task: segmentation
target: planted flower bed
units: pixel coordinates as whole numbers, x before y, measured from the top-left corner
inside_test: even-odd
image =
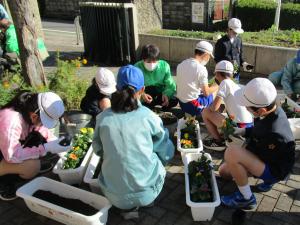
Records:
[[[66,159],[60,159],[57,163],[53,170],[54,173],[58,174],[62,182],[69,184],[80,184],[82,181],[85,172],[88,165],[89,160],[93,151],[91,143],[92,143],[93,133],[94,132],[93,128],[81,128],[79,133],[74,136],[72,143],[72,149],[63,157]]]
[[[209,154],[201,152],[202,153],[188,153],[183,156],[185,176],[186,201],[187,205],[191,207],[192,216],[195,221],[204,221],[211,220],[214,213],[215,208],[220,204],[220,198],[216,180],[213,169],[211,161],[211,157]]]
[[[188,117],[190,118],[183,118],[178,121],[177,132],[177,148],[180,152],[185,153],[194,153],[202,151],[203,149],[202,143],[200,135],[200,129],[198,121],[194,118],[192,117]]]

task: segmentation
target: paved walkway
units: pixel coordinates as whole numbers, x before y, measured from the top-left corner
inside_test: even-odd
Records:
[[[190,209],[185,203],[185,192],[183,168],[181,158],[178,153],[167,168],[168,173],[163,190],[155,202],[155,206],[151,208],[141,210],[139,219],[126,221],[121,218],[116,209],[112,208],[109,212],[108,225],[183,225],[198,224],[227,225],[231,225],[231,216],[234,211],[220,206],[216,208],[212,221],[208,222],[193,222]],[[271,191],[264,193],[255,193],[258,203],[257,208],[247,212],[247,216],[246,225],[296,225],[300,224],[300,147],[299,145],[296,154],[296,161],[293,172],[287,181],[276,184]],[[0,225],[56,225],[60,223],[34,213],[29,210],[22,199],[9,202],[0,201]],[[46,32],[46,43],[53,56],[56,50],[58,50],[67,57],[78,56],[83,49],[82,45],[76,46],[76,36],[69,34],[63,36]],[[225,182],[218,178],[218,185],[220,194],[226,194],[232,192],[236,187],[233,182]],[[211,154],[216,165],[216,171],[223,158],[223,153],[218,153],[207,151]],[[95,68],[83,68],[83,76],[86,78],[93,76]],[[53,61],[49,60],[46,69],[50,70],[53,69]],[[249,182],[253,185],[260,181],[251,178]],[[201,127],[202,136],[205,137],[205,128]],[[52,178],[57,179],[53,174],[49,174]]]

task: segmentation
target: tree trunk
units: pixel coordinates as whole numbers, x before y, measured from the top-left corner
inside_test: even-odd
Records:
[[[42,62],[37,46],[37,38],[38,38],[36,29],[35,18],[37,16],[31,7],[31,1],[25,0],[9,0],[8,3],[10,9],[11,15],[13,19],[16,30],[18,41],[23,75],[27,83],[34,87],[39,88],[43,86],[47,85],[47,82]]]
[[[37,0],[29,0],[29,3],[32,10],[35,16],[34,15],[34,19],[37,35],[38,37],[43,39],[44,41],[44,33],[43,33],[41,20],[40,13],[39,9],[38,2]]]

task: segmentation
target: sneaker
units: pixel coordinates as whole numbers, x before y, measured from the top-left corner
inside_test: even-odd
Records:
[[[39,173],[41,176],[41,174],[49,172],[53,169],[54,165],[54,164],[48,161],[41,161],[41,165]]]
[[[132,219],[136,219],[139,218],[139,211],[138,213],[139,207],[137,207],[129,210],[122,210],[120,214],[121,214],[122,217],[126,220]]]
[[[226,206],[231,208],[242,209],[252,209],[256,207],[256,199],[254,195],[251,196],[250,199],[246,200],[239,191],[237,191],[230,195],[224,196],[221,197],[221,200],[222,204]]]
[[[208,139],[203,141],[203,146],[207,149],[218,151],[224,151],[226,148],[225,141],[221,140],[223,141],[218,141],[214,139]]]
[[[4,187],[6,188],[1,192],[0,197],[1,200],[7,201],[11,201],[17,199],[15,198],[19,198],[16,195],[16,191],[17,189],[15,185],[13,184],[8,184]]]
[[[264,182],[262,183],[261,183],[255,186],[255,190],[259,192],[267,192],[271,190],[274,185],[274,183],[272,184],[273,183],[269,184]]]

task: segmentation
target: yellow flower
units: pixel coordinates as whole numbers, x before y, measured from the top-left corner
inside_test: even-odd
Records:
[[[77,146],[72,148],[74,149],[72,150],[76,151],[80,149],[80,148],[81,147]]]
[[[8,81],[3,81],[3,83],[2,84],[5,89],[7,89],[11,86],[10,85]]]
[[[86,134],[88,132],[87,128],[81,128],[80,131],[81,133]]]
[[[94,131],[94,129],[92,128],[87,128],[87,132],[89,133],[93,133]]]
[[[203,175],[201,174],[203,173],[200,172],[196,173],[196,177]]]
[[[83,65],[86,65],[88,63],[87,59],[83,59],[82,62]]]
[[[72,160],[77,160],[79,158],[73,153],[72,152],[69,156],[69,158],[74,159]]]

